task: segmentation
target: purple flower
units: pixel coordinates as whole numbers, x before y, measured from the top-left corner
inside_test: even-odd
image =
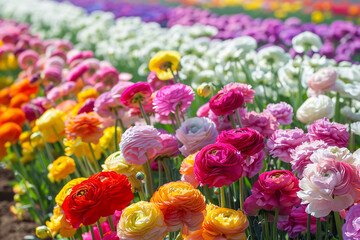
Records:
[[[281,103],[273,104],[275,103],[268,104],[266,110],[270,112],[276,119],[278,123],[284,125],[288,125],[292,123],[292,119],[293,115],[294,115],[292,106],[284,102],[279,102]]]
[[[346,221],[344,225],[342,227],[343,236],[344,240],[360,240],[360,204],[356,204],[350,208],[346,215]]]

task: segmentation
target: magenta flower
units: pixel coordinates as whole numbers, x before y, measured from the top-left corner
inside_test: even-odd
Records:
[[[260,151],[264,148],[264,137],[257,131],[253,129],[249,128],[242,128],[238,129],[233,129],[226,131],[222,131],[218,137],[217,137],[216,141],[222,143],[227,143],[232,145],[239,151],[243,154],[248,156],[252,156]]]
[[[266,156],[264,151],[262,150],[259,151],[259,152],[251,156],[248,156],[244,158],[243,173],[242,177],[243,176],[245,176],[250,178],[254,176],[260,172],[263,168],[263,160],[264,160]]]
[[[225,84],[224,89],[225,91],[229,91],[232,89],[233,89],[240,91],[243,95],[245,104],[246,103],[253,103],[254,95],[255,95],[255,91],[253,90],[251,85],[246,84],[242,83],[230,83],[226,85]]]
[[[33,50],[29,49],[20,53],[18,57],[18,62],[21,69],[26,70],[30,67],[34,67],[39,59],[39,57],[38,53]]]
[[[289,171],[285,170],[274,170],[269,172],[265,172],[259,175],[259,179],[255,183],[251,191],[252,195],[245,200],[244,205],[244,213],[247,215],[254,216],[258,215],[258,212],[262,209],[269,211],[275,211],[276,208],[279,208],[279,215],[289,215],[291,211],[293,206],[298,204],[300,201],[296,193],[300,190],[299,185],[299,181],[293,173]]]
[[[320,140],[322,140],[331,146],[346,147],[348,146],[349,142],[349,137],[350,135],[345,125],[338,123],[334,122],[330,122],[327,118],[323,118],[323,119],[316,120],[314,123],[308,126],[308,134],[311,141]]]
[[[77,113],[77,114],[86,113],[93,112],[94,110],[94,106],[95,100],[94,98],[90,98],[85,101],[85,102],[80,108]]]
[[[346,221],[344,225],[342,227],[343,236],[344,240],[360,240],[360,204],[356,204],[350,208],[346,215]]]
[[[232,114],[234,110],[241,107],[243,105],[244,101],[244,97],[242,93],[236,89],[230,89],[229,91],[223,90],[219,91],[215,96],[210,99],[209,104],[210,109],[218,116],[222,116]]]
[[[156,92],[155,98],[153,100],[154,108],[156,112],[161,115],[168,116],[172,113],[175,114],[178,107],[181,112],[185,112],[190,107],[191,103],[194,99],[194,92],[191,87],[180,83],[171,85],[165,86]]]
[[[101,224],[101,225],[103,232],[103,233],[107,235],[106,233],[111,232],[110,224],[107,221]],[[97,226],[89,226],[93,228],[95,237],[95,240],[101,240],[101,238],[99,230]],[[91,231],[89,231],[82,234],[83,240],[93,240],[91,233]],[[104,238],[102,239],[105,239],[105,235]]]
[[[252,112],[249,112],[241,119],[243,127],[246,127],[251,128],[256,130],[260,133],[265,137],[271,136],[278,128],[278,124],[276,118],[269,112],[265,111],[261,113],[257,113],[254,111],[250,111]]]
[[[121,94],[129,87],[134,84],[134,83],[126,81],[119,81],[115,86],[114,85],[110,91],[113,98],[115,99],[120,103]]]
[[[72,82],[74,82],[78,80],[84,73],[90,69],[90,66],[82,63],[71,69],[67,75],[67,81]]]
[[[146,162],[148,158],[152,159],[162,147],[160,133],[152,126],[147,125],[145,126],[133,126],[126,130],[122,136],[121,141],[119,145],[120,146],[120,150],[124,156],[126,162],[133,164],[142,165]]]
[[[199,108],[196,113],[197,117],[207,117],[209,116],[210,106],[209,108],[209,103],[206,103],[200,107]]]
[[[298,172],[298,177],[301,179],[303,176],[303,172],[306,166],[309,164],[313,163],[310,159],[310,158],[315,151],[322,148],[326,148],[328,146],[324,141],[320,140],[315,140],[317,141],[313,141],[305,142],[290,151],[292,153],[290,154],[292,161],[291,159],[292,170]]]
[[[236,148],[229,144],[215,143],[203,148],[200,152],[196,154],[194,165],[194,172],[196,180],[200,183],[201,186],[208,184],[210,188],[214,186],[217,187],[221,187],[225,185],[229,185],[238,180],[242,176],[243,168],[243,162],[242,157],[240,153]]]
[[[275,131],[270,137],[267,141],[266,146],[266,150],[272,157],[277,158],[284,162],[290,163],[292,159],[290,155],[292,150],[303,143],[309,141],[309,137],[304,132],[302,129],[294,128],[296,129],[284,129],[286,130],[280,129]]]
[[[144,105],[148,103],[152,93],[153,93],[153,90],[149,83],[145,82],[140,82],[134,84],[130,86],[121,94],[121,98],[120,99],[122,104],[129,107],[134,107],[139,108],[140,104]]]
[[[288,125],[292,123],[292,121],[293,115],[294,115],[292,106],[284,102],[279,102],[281,103],[274,104],[272,103],[267,105],[267,106],[266,110],[270,112],[276,119],[279,124],[284,125]]]

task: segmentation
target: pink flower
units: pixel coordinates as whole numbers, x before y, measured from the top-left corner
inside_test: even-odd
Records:
[[[303,177],[303,172],[306,166],[309,164],[313,163],[310,159],[311,156],[316,150],[327,147],[327,144],[321,140],[317,140],[315,141],[311,141],[305,142],[290,151],[291,153],[291,159],[292,170],[298,172],[298,177],[301,178]]]
[[[338,75],[334,67],[325,67],[314,73],[310,79],[308,84],[310,88],[318,92],[320,91],[324,91],[331,90],[335,85],[336,80]]]
[[[146,125],[148,126],[133,126],[126,130],[122,136],[121,141],[119,145],[120,146],[120,150],[123,154],[126,162],[133,164],[141,165],[145,163],[148,158],[152,159],[162,147],[160,134],[154,127]]]
[[[209,104],[210,109],[218,116],[222,116],[232,114],[234,110],[241,107],[242,106],[244,102],[244,98],[243,93],[235,89],[231,89],[228,91],[222,90],[218,92],[215,96],[210,99]]]
[[[243,94],[245,104],[246,103],[251,103],[252,105],[255,93],[256,92],[252,89],[252,86],[247,84],[241,83],[230,83],[224,86],[224,88],[225,91],[230,91],[231,89],[235,89],[239,91]]]
[[[259,151],[259,152],[251,156],[248,156],[244,158],[243,172],[242,176],[246,176],[250,178],[254,176],[260,172],[263,168],[263,160],[264,160],[266,156],[264,151],[262,150]]]
[[[97,98],[96,99],[94,105],[94,110],[99,116],[104,117],[109,117],[109,116],[115,119],[116,118],[122,118],[127,110],[128,110],[128,108],[120,104],[119,101],[113,98],[111,92],[104,92]],[[116,111],[116,116],[115,114]]]
[[[294,115],[292,106],[284,102],[279,102],[281,103],[274,104],[272,103],[267,105],[267,106],[266,110],[270,112],[276,119],[278,123],[284,125],[288,125],[292,123],[292,119],[293,115]]]
[[[75,82],[65,82],[60,85],[52,88],[48,93],[47,91],[46,97],[51,100],[55,102],[61,98],[62,98],[69,95],[70,93],[74,91],[76,86]]]
[[[166,81],[161,80],[157,77],[157,73],[155,71],[151,71],[148,76],[147,79],[147,81],[155,91],[156,91],[163,87],[167,85]],[[172,79],[170,79],[168,83],[170,85],[174,84],[174,80]]]
[[[292,159],[290,155],[292,150],[303,143],[309,140],[309,137],[304,133],[302,129],[294,128],[296,129],[285,129],[287,130],[280,129],[275,131],[270,137],[267,141],[266,146],[266,150],[272,157],[277,158],[284,162],[290,163]]]
[[[208,117],[210,109],[209,104],[210,103],[206,103],[200,107],[199,108],[196,113],[197,117]]]
[[[167,116],[171,113],[175,114],[178,107],[181,112],[184,112],[190,107],[191,103],[194,99],[194,92],[191,87],[180,83],[177,84],[165,86],[156,92],[155,98],[153,100],[154,107],[155,111],[161,115]]]
[[[124,81],[119,81],[115,86],[114,85],[110,91],[112,96],[112,97],[118,101],[120,104],[120,98],[122,93],[129,87],[135,83]]]
[[[67,55],[67,65],[70,65],[68,66],[73,67],[82,61],[87,58],[91,58],[94,56],[93,52],[88,50],[89,51],[79,51],[74,49],[74,50],[69,51]]]
[[[322,140],[331,146],[346,147],[348,146],[349,142],[349,137],[350,135],[345,125],[338,123],[334,122],[330,122],[327,118],[323,118],[323,119],[316,120],[314,123],[308,126],[308,134],[310,138],[311,141],[320,140]]]
[[[232,129],[232,123],[231,123],[229,115],[222,116],[218,116],[213,112],[210,110],[208,114],[209,119],[211,119],[216,125],[218,132],[221,132],[225,130],[229,130]],[[245,116],[247,112],[247,108],[238,108],[240,117],[241,119]],[[235,120],[235,122],[238,126],[239,123],[237,121],[235,113],[232,114]]]
[[[300,204],[293,207],[288,218],[285,220],[280,219],[277,225],[280,230],[283,230],[288,232],[290,238],[295,238],[302,232],[306,231],[307,229],[307,223],[308,215],[305,211],[306,207],[306,205]],[[316,218],[312,216],[311,215],[311,219],[310,224],[311,222],[310,232],[314,234],[316,231]]]
[[[252,195],[245,200],[244,205],[244,214],[252,216],[256,216],[261,209],[268,211],[275,211],[276,208],[279,208],[279,215],[289,215],[293,206],[299,203],[300,199],[298,198],[297,193],[300,189],[299,186],[299,182],[295,175],[291,172],[286,170],[274,170],[269,172],[265,172],[259,175],[259,179],[255,183],[251,191]]]
[[[111,232],[110,224],[107,221],[103,223],[102,222],[101,226],[104,234],[110,232]],[[98,227],[96,226],[89,226],[93,228],[95,237],[95,240],[101,240],[101,238]],[[89,231],[87,232],[82,234],[83,240],[93,240],[92,238],[91,231]],[[105,239],[105,235],[104,238],[102,239]]]
[[[197,151],[208,145],[216,142],[216,138],[218,135],[215,124],[208,118],[203,117],[201,118],[195,117],[186,120],[181,124],[180,128],[176,130],[176,138],[184,145],[180,149],[181,152],[185,157],[196,152]]]
[[[253,129],[249,128],[241,128],[239,129],[233,129],[226,131],[222,131],[218,137],[217,137],[216,141],[222,143],[227,143],[232,145],[239,151],[243,154],[246,155],[251,156],[257,153],[263,149],[264,147],[264,137],[257,131]]]
[[[43,72],[44,76],[44,80],[56,83],[60,83],[62,80],[62,68],[56,65],[54,65],[47,68],[45,68]]]
[[[360,204],[359,204],[352,206],[346,215],[346,221],[344,225],[342,227],[343,236],[344,240],[360,240]]]
[[[324,161],[307,165],[303,174],[303,178],[300,182],[301,191],[298,192],[298,196],[302,199],[302,204],[308,204],[306,212],[316,217],[326,217],[332,210],[337,212],[350,206],[356,201],[360,200],[360,180],[355,167],[345,162],[339,161],[324,160]]]
[[[86,113],[93,112],[94,110],[94,106],[95,100],[94,98],[90,98],[85,101],[85,102],[80,108],[77,113],[77,114]]]
[[[251,128],[256,130],[260,133],[265,137],[267,137],[273,134],[278,128],[278,124],[276,118],[270,113],[265,111],[261,113],[257,113],[254,111],[250,111],[252,112],[249,112],[241,119],[243,127],[246,127]]]
[[[138,108],[140,107],[139,103],[140,101],[142,105],[144,105],[148,103],[152,93],[153,93],[153,90],[149,83],[145,82],[140,82],[134,84],[130,86],[121,94],[121,98],[120,99],[122,104],[129,107],[134,107]]]
[[[35,66],[37,61],[38,61],[39,57],[38,53],[33,50],[29,49],[20,53],[18,57],[18,62],[21,69],[26,70],[30,67],[34,67]]]
[[[162,148],[157,152],[156,157],[156,158],[161,156],[162,157],[175,157],[180,154],[179,148],[179,144],[174,134],[171,134],[166,131],[162,129],[159,129],[161,141]]]
[[[196,179],[200,184],[202,186],[208,184],[210,188],[214,186],[217,187],[221,187],[225,185],[229,185],[238,180],[242,176],[243,168],[243,162],[241,154],[236,148],[229,144],[215,143],[203,148],[200,152],[196,154],[194,165],[194,172]]]
[[[117,70],[114,67],[110,66],[109,67],[105,67],[100,69],[99,78],[100,76],[101,81],[107,89],[109,89],[111,88],[118,82],[119,78],[119,74]]]
[[[72,82],[76,82],[84,73],[90,69],[90,66],[82,63],[71,69],[67,76],[67,81]]]

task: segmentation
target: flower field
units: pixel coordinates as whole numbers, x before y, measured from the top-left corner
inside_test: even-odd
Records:
[[[164,1],[154,1],[157,5],[109,0],[59,2],[47,0],[0,0],[0,167],[15,173],[10,182],[16,202],[8,210],[20,221],[29,216],[37,226],[26,239],[115,240],[269,240],[311,240],[360,240],[360,172],[360,28],[355,23],[357,4],[349,5],[340,20],[329,15],[326,23],[316,18],[296,17],[260,18],[252,14],[249,2],[223,1],[229,6],[241,6],[249,11],[232,14],[216,14],[218,7],[225,7],[216,1],[208,1],[209,9],[164,5]],[[297,10],[312,16],[317,12],[336,11],[335,4],[327,8],[314,4],[310,10],[296,0]],[[286,8],[281,1],[269,1],[274,16]],[[186,4],[205,6],[202,1],[182,1]],[[253,1],[262,5],[256,10],[266,12],[262,1]]]

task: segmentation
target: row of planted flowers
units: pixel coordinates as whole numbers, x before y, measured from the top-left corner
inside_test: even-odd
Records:
[[[264,86],[251,72],[250,62],[241,60],[250,54],[247,49],[236,46],[238,57],[226,63],[232,69],[241,69],[245,75],[242,79],[236,71],[228,81],[213,83],[209,80],[196,86],[196,94],[192,87],[192,79],[183,74],[181,55],[175,51],[159,51],[146,63],[151,71],[146,82],[132,83],[130,74],[120,73],[110,63],[93,58],[93,52],[74,50],[68,41],[57,39],[44,40],[29,33],[29,26],[9,21],[1,21],[1,28],[2,60],[3,74],[17,75],[16,82],[0,91],[1,112],[0,118],[1,150],[6,165],[15,171],[17,183],[14,187],[18,204],[11,210],[20,217],[23,210],[27,209],[36,220],[47,225],[36,230],[39,237],[62,235],[69,238],[108,239],[221,239],[278,239],[302,237],[316,232],[316,239],[322,239],[329,235],[339,239],[357,239],[359,235],[357,220],[359,193],[359,143],[359,115],[352,111],[359,108],[355,92],[360,90],[354,79],[343,82],[357,67],[347,63],[324,68],[318,65],[312,70],[305,63],[313,63],[317,59],[301,58],[291,60],[281,48],[274,46],[257,51],[255,63],[268,70],[270,77]],[[281,64],[291,64],[294,68],[291,95],[287,95],[280,78]],[[319,49],[317,45],[297,45],[299,52]],[[236,40],[252,45],[251,37]],[[319,59],[325,65],[332,60]],[[308,80],[301,81],[304,75],[309,75]]]
[[[132,60],[129,65],[137,69],[144,62],[150,61],[145,57],[159,50],[160,46],[169,46],[169,49],[176,49],[183,55],[193,55],[202,56],[209,48],[210,43],[202,41],[194,46],[192,41],[201,36],[211,37],[217,39],[231,39],[243,36],[252,36],[260,46],[268,44],[277,44],[290,52],[292,56],[299,54],[292,46],[293,37],[303,32],[309,31],[318,35],[323,43],[317,52],[322,56],[333,58],[338,62],[343,61],[358,61],[359,45],[359,29],[354,23],[345,21],[335,21],[329,25],[323,24],[302,23],[299,18],[288,18],[283,22],[278,19],[268,18],[263,20],[259,18],[254,19],[244,14],[225,16],[217,16],[209,11],[193,8],[175,8],[171,10],[171,14],[167,14],[167,26],[172,27],[169,31],[161,28],[164,20],[160,17],[147,24],[141,23],[139,18],[119,18],[116,22],[113,18],[119,16],[118,12],[122,5],[117,2],[109,2],[106,13],[97,11],[87,16],[83,9],[69,4],[34,0],[28,0],[24,1],[16,0],[10,2],[4,0],[0,2],[1,8],[0,17],[30,22],[35,32],[40,33],[46,38],[52,38],[56,37],[65,38],[79,44],[79,48],[96,50],[97,56],[113,60],[112,64],[119,62],[123,63],[129,55]],[[121,49],[116,49],[109,47],[121,42],[125,47]],[[72,12],[71,17],[62,12]],[[34,5],[40,5],[36,9],[29,7]],[[199,27],[199,23],[208,27]],[[58,13],[57,9],[63,9]],[[181,40],[178,36],[184,36]],[[105,5],[107,2],[100,2]],[[212,41],[217,45],[217,41]],[[220,45],[219,48],[225,48]]]

